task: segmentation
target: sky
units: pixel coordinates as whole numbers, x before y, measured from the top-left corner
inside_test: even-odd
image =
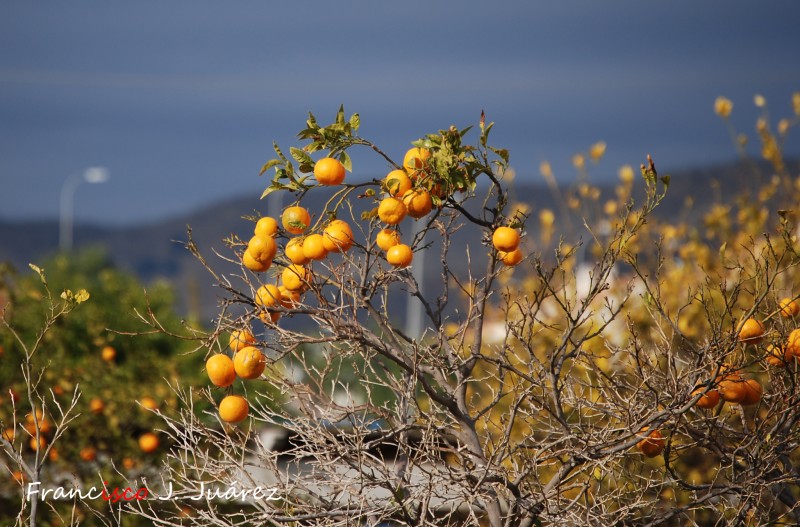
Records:
[[[495,125],[491,140],[511,151],[511,164],[523,180],[539,181],[538,164],[547,159],[564,183],[574,177],[571,156],[600,140],[607,142],[607,156],[590,174],[599,180],[613,178],[622,164],[638,165],[649,152],[663,170],[729,161],[736,157],[727,128],[713,112],[713,99],[722,94],[734,101],[733,124],[751,137],[758,112],[753,103],[755,93],[766,97],[772,119],[791,115],[791,94],[799,90],[800,4],[794,0],[759,2],[729,0],[652,2],[579,0],[560,2],[521,1],[289,2],[188,0],[120,2],[78,0],[67,2],[0,2],[0,220],[57,218],[63,181],[91,166],[106,166],[111,178],[104,184],[81,184],[75,192],[75,220],[111,226],[149,223],[185,213],[220,200],[250,194],[258,196],[269,182],[257,175],[262,164],[272,157],[271,145],[300,146],[295,137],[311,110],[324,125],[332,120],[339,106],[361,115],[361,133],[399,160],[414,139],[454,124],[461,128],[477,123],[482,109]],[[364,150],[354,154],[354,178],[382,177],[388,170],[385,162]],[[789,153],[800,154],[800,136],[797,129],[787,145]]]

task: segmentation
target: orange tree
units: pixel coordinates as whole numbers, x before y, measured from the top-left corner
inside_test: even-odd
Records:
[[[0,484],[2,524],[37,524],[67,524],[100,525],[112,514],[103,499],[66,501],[26,499],[27,485],[38,483],[40,488],[112,489],[131,477],[155,472],[169,444],[169,437],[157,430],[161,422],[156,412],[173,413],[177,401],[166,382],[190,381],[199,375],[195,356],[180,356],[181,343],[159,332],[133,339],[125,335],[143,328],[133,309],[145,317],[156,314],[168,330],[181,326],[172,311],[173,295],[165,284],[154,284],[146,298],[138,281],[110,265],[108,257],[97,250],[69,255],[61,254],[24,276],[7,270],[1,278],[2,310],[0,337],[3,353],[0,368],[2,441],[4,476]]]
[[[255,218],[252,239],[229,238],[230,252],[219,256],[241,264],[239,272],[222,275],[190,239],[189,245],[225,293],[215,330],[204,337],[210,386],[199,394],[178,390],[186,412],[166,421],[176,437],[164,483],[172,484],[176,500],[191,504],[168,518],[145,502],[131,504],[134,513],[165,525],[535,525],[586,522],[597,524],[698,524],[793,521],[797,519],[797,403],[794,326],[798,256],[795,220],[786,212],[767,225],[768,236],[749,231],[727,241],[715,258],[690,227],[658,221],[653,214],[670,184],[650,159],[642,166],[640,192],[627,170],[614,199],[599,207],[600,192],[584,181],[565,199],[563,210],[585,210],[585,240],[559,240],[549,257],[537,252],[526,227],[525,207],[510,203],[508,152],[489,145],[490,125],[481,118],[477,130],[450,128],[417,140],[401,160],[359,135],[359,115],[346,119],[341,108],[332,124],[322,127],[312,115],[298,137],[306,143],[264,165],[275,174],[264,195],[277,192],[293,197],[282,218]],[[351,182],[351,148],[367,147],[387,163],[386,177]],[[210,499],[197,508],[189,498],[211,488],[245,503],[232,512],[224,500]],[[398,310],[399,297],[422,315],[424,322],[416,332]],[[208,425],[209,414],[191,410],[199,400],[216,404],[217,426]],[[541,213],[542,235],[568,217]],[[601,158],[600,143],[589,154]],[[321,195],[323,206],[307,205]]]

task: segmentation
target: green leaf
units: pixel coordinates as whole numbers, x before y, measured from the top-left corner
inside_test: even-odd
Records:
[[[309,129],[319,129],[319,126],[314,116],[310,111],[309,113],[309,117],[307,121],[307,125]]]
[[[284,163],[288,162],[287,158],[285,156],[280,149],[277,143],[273,141],[273,147],[276,153],[279,157]]]
[[[336,116],[335,123],[338,125],[344,125],[345,121],[345,118],[343,105],[340,105],[340,107],[338,111]]]
[[[508,150],[500,148],[489,147],[489,149],[500,157],[507,165],[509,161],[509,154]]]
[[[276,166],[282,163],[283,162],[279,159],[273,159],[264,164],[258,176],[262,176],[265,172],[271,168]]]
[[[357,131],[359,129],[360,125],[360,117],[358,113],[355,113],[351,116],[350,121],[350,125],[353,131]]]
[[[314,165],[314,160],[304,151],[298,148],[294,147],[290,147],[290,154],[296,161],[302,165],[307,164]]]
[[[350,156],[344,151],[339,154],[339,160],[348,172],[352,172],[352,162]]]
[[[389,193],[393,195],[397,192],[398,189],[400,184],[400,180],[396,178],[392,178],[386,181],[386,188]]]
[[[272,186],[266,188],[263,192],[260,198],[261,199],[265,198],[266,197],[270,194],[283,188],[282,186],[276,186],[272,185]]]

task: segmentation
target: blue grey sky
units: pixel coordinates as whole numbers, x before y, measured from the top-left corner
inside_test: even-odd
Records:
[[[270,155],[273,139],[288,148],[311,110],[323,122],[331,121],[339,105],[361,114],[363,134],[399,158],[415,138],[448,126],[476,124],[482,108],[495,123],[494,142],[511,150],[511,161],[521,179],[538,180],[538,163],[548,159],[565,182],[573,176],[570,157],[601,139],[608,144],[607,156],[591,177],[612,178],[621,164],[638,164],[650,152],[662,168],[671,169],[730,160],[736,156],[725,126],[712,112],[713,100],[722,94],[734,100],[733,122],[750,134],[757,114],[752,101],[756,92],[767,97],[773,117],[789,115],[791,93],[800,90],[800,3],[794,0],[760,2],[675,0],[668,2],[621,1],[395,2],[290,2],[193,0],[114,2],[99,1],[0,2],[0,219],[55,218],[58,213],[59,194],[64,178],[94,164],[109,167],[112,180],[102,185],[81,185],[76,194],[76,219],[115,225],[152,222],[231,196],[261,192],[267,182],[256,175]],[[386,168],[381,160],[364,152],[355,156],[355,177],[382,176]],[[796,155],[800,150],[797,133],[787,147]]]

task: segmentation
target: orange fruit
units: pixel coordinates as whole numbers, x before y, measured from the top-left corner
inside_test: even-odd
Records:
[[[412,189],[412,182],[405,170],[392,170],[385,178],[383,183],[386,190],[390,196],[401,198],[408,190]]]
[[[84,461],[90,462],[95,460],[97,452],[95,448],[91,446],[83,447],[79,452],[79,457]]]
[[[427,162],[431,156],[430,149],[414,147],[408,150],[404,156],[403,166],[413,179],[417,174],[417,170],[423,170],[428,168],[428,164]]]
[[[379,202],[378,215],[381,221],[390,225],[395,225],[401,222],[405,217],[407,213],[407,208],[403,201],[394,197],[386,197]]]
[[[102,348],[101,353],[101,357],[104,361],[109,362],[113,362],[116,357],[116,351],[114,347],[107,345]]]
[[[306,257],[303,251],[303,238],[292,238],[286,245],[284,251],[287,258],[294,264],[303,265],[309,263],[310,259]]]
[[[26,422],[24,428],[33,436],[35,433],[37,423],[41,433],[49,433],[51,430],[51,424],[39,407],[35,411],[35,421],[34,418],[34,414],[30,413],[26,414]]]
[[[407,210],[407,214],[413,218],[418,219],[423,217],[431,212],[433,205],[430,193],[424,189],[418,188],[407,191],[403,196],[403,201]]]
[[[10,427],[3,430],[2,435],[3,438],[12,443],[14,441],[16,433],[15,434],[15,429],[12,427]]]
[[[718,385],[718,390],[722,399],[728,402],[735,403],[739,403],[747,396],[748,390],[746,383],[739,374],[726,374]]]
[[[230,357],[224,354],[215,354],[208,358],[206,365],[206,372],[213,385],[220,387],[228,387],[236,380],[236,373],[234,368],[234,364]]]
[[[779,345],[770,344],[766,349],[766,361],[769,365],[777,367],[784,367],[792,362],[794,358],[794,354],[790,351],[788,347]]]
[[[248,416],[249,410],[249,406],[247,400],[240,396],[236,395],[229,395],[222,399],[219,405],[219,414],[221,419],[229,423],[238,423],[242,421]]]
[[[311,260],[323,260],[327,255],[327,251],[325,247],[323,236],[315,233],[308,236],[304,239],[302,247],[303,247],[303,253],[305,257]]]
[[[128,457],[124,457],[122,461],[122,463],[123,467],[127,470],[131,470],[135,467],[136,463],[135,462],[132,458]]]
[[[277,234],[278,230],[278,225],[277,221],[273,218],[269,216],[266,216],[259,219],[256,224],[254,229],[254,233],[256,236],[267,237],[273,237]]]
[[[288,232],[292,234],[301,234],[307,230],[311,223],[311,219],[309,213],[305,208],[298,206],[291,206],[284,210],[281,217],[283,227]]]
[[[245,347],[256,343],[256,339],[252,333],[247,329],[232,330],[229,340],[229,346],[232,351],[236,352]]]
[[[666,442],[662,433],[658,430],[653,430],[643,439],[637,444],[638,449],[648,458],[656,457],[662,453],[665,447]],[[646,432],[646,429],[642,430]]]
[[[301,295],[300,291],[296,290],[288,290],[285,286],[281,285],[279,289],[281,293],[281,305],[286,308],[292,308],[296,306],[300,301]]]
[[[103,400],[97,397],[90,399],[89,408],[91,412],[95,414],[99,414],[103,412],[105,405]]]
[[[250,270],[254,272],[263,272],[269,269],[273,261],[269,260],[262,262],[257,260],[250,254],[249,250],[245,250],[242,257],[242,262],[245,267]]]
[[[392,247],[401,243],[400,235],[398,231],[391,229],[383,229],[379,231],[376,237],[376,243],[382,250],[387,251]]]
[[[786,346],[786,352],[791,354],[795,357],[800,357],[800,328],[794,330],[789,334],[788,339]]]
[[[255,235],[249,240],[246,253],[249,253],[252,258],[261,263],[271,262],[277,251],[277,246],[274,239],[270,236],[263,236]]]
[[[743,406],[755,405],[759,403],[763,394],[763,386],[755,379],[748,379],[743,382],[745,395],[743,397],[739,402]]]
[[[506,226],[501,226],[494,230],[492,237],[492,243],[496,250],[504,252],[511,252],[518,248],[520,241],[520,235],[517,230]]]
[[[353,231],[347,222],[337,219],[328,224],[323,231],[323,242],[325,249],[329,252],[345,252],[351,248],[353,244]]]
[[[159,440],[157,435],[152,432],[146,432],[139,437],[138,442],[140,450],[145,453],[151,453],[157,450],[159,446]]]
[[[720,399],[720,395],[718,389],[711,389],[700,397],[696,403],[697,407],[705,409],[711,409],[716,407]],[[703,392],[704,388],[699,388],[692,392],[692,397],[698,394]]]
[[[236,375],[244,379],[254,379],[259,377],[263,372],[266,366],[266,362],[263,355],[260,350],[254,347],[246,347],[236,353],[233,362]]]
[[[40,435],[38,441],[35,436],[30,438],[29,443],[30,448],[34,451],[38,451],[40,449],[44,449],[47,445],[47,441],[45,437]]]
[[[281,276],[282,283],[285,288],[292,291],[304,291],[313,277],[310,270],[300,265],[293,264],[284,269]]]
[[[786,318],[791,318],[798,315],[800,312],[800,305],[797,301],[790,298],[783,298],[779,303],[780,315]]]
[[[408,245],[402,244],[398,244],[389,248],[386,254],[387,262],[395,267],[401,268],[410,265],[413,259],[413,251]]]
[[[271,284],[263,285],[257,290],[254,300],[257,305],[263,308],[268,308],[277,306],[280,304],[281,296],[278,286]]]
[[[144,396],[139,401],[142,407],[143,408],[149,410],[157,410],[159,406],[156,400],[149,396]]]
[[[321,159],[315,163],[313,172],[317,182],[321,185],[336,185],[340,184],[344,181],[346,173],[345,169],[341,162],[333,158],[327,157]]]
[[[738,335],[738,341],[747,344],[756,344],[761,341],[765,331],[764,325],[758,320],[753,318],[749,318],[743,324]]]
[[[523,254],[519,248],[517,248],[512,251],[508,252],[498,251],[498,257],[505,265],[510,267],[515,266],[521,262],[523,258]]]
[[[259,318],[263,323],[268,325],[277,323],[281,316],[281,313],[276,311],[261,311],[258,315]]]
[[[53,462],[57,462],[59,460],[60,456],[59,452],[56,447],[51,447],[51,448],[48,455],[49,460]]]

